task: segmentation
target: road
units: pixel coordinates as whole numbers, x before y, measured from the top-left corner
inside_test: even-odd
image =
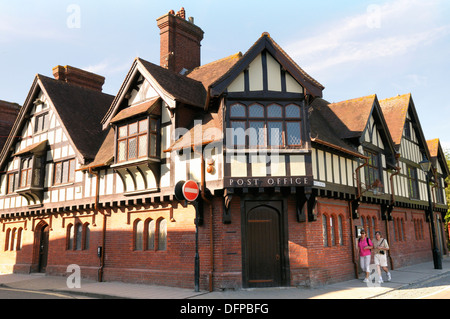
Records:
[[[450,299],[450,273],[439,277],[434,278],[412,285],[378,296],[371,299]]]
[[[87,297],[78,295],[71,295],[67,293],[47,292],[43,291],[39,291],[23,289],[0,287],[0,299],[92,299]]]

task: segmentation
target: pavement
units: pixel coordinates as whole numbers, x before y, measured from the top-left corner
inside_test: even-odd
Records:
[[[442,262],[443,270],[436,270],[432,261],[391,270],[392,280],[381,284],[370,283],[370,284],[363,283],[361,279],[355,279],[327,285],[316,288],[308,288],[300,287],[248,289],[217,291],[210,292],[206,291],[195,292],[194,288],[188,289],[117,282],[100,282],[82,279],[77,288],[72,286],[76,283],[68,277],[58,276],[48,276],[44,274],[0,274],[0,287],[57,293],[69,293],[87,297],[109,299],[190,299],[194,300],[203,299],[225,299],[229,300],[237,299],[367,299],[378,297],[398,289],[445,275],[450,273],[450,257],[444,256]]]

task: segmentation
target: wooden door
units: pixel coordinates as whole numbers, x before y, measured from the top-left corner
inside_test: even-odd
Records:
[[[49,235],[49,228],[48,226],[44,226],[41,230],[39,246],[39,272],[44,273],[46,270],[48,255]]]
[[[246,216],[246,237],[245,266],[247,287],[274,287],[282,285],[282,255],[280,229],[281,223],[281,212],[273,207],[264,205],[261,205],[248,209]]]

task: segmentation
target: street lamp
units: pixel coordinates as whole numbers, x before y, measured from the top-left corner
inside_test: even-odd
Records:
[[[442,262],[440,253],[437,247],[436,235],[434,223],[434,215],[432,209],[432,205],[430,187],[430,180],[429,173],[431,166],[431,162],[425,159],[419,163],[426,176],[426,180],[428,197],[429,206],[428,207],[428,213],[430,220],[432,235],[432,250],[434,266],[435,269],[442,269]]]

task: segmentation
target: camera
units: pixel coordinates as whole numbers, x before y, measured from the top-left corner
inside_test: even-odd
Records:
[[[380,249],[379,254],[384,255],[385,253],[385,251],[381,250]]]

